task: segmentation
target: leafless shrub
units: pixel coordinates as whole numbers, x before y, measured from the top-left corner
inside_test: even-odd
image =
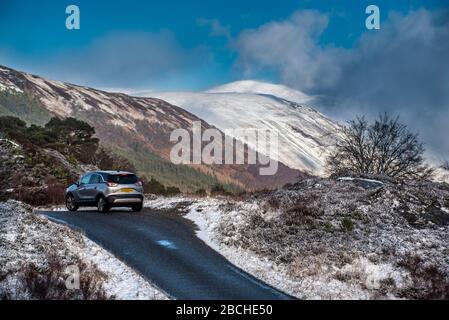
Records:
[[[449,275],[434,264],[426,261],[419,256],[410,254],[405,257],[397,264],[403,268],[410,272],[413,284],[410,288],[409,288],[400,291],[398,296],[410,299],[439,300],[440,299],[445,300],[449,299]]]
[[[198,189],[194,194],[194,196],[198,197],[199,198],[204,198],[208,196],[207,192],[206,190],[201,188],[202,189]]]
[[[348,126],[344,127],[342,131],[342,139],[338,141],[335,147],[335,151],[329,156],[327,166],[330,173],[335,175],[362,174],[371,174],[403,179],[424,178],[428,178],[432,176],[433,170],[424,163],[423,154],[425,150],[423,145],[419,140],[417,134],[412,133],[408,130],[407,126],[399,122],[399,118],[392,119],[386,113],[370,124],[362,117],[358,117],[354,120],[348,122]]]
[[[57,256],[50,255],[47,259],[47,267],[39,267],[32,263],[27,264],[23,266],[19,278],[20,286],[19,290],[28,295],[30,299],[41,300],[106,300],[107,296],[102,286],[102,284],[106,277],[104,274],[80,261],[76,261],[80,271],[80,290],[67,290],[64,278],[66,267]]]
[[[55,205],[64,203],[64,196],[66,185],[56,182],[48,185],[45,187],[36,187],[32,188],[22,187],[16,189],[13,195],[14,199],[35,206],[55,204]]]
[[[281,218],[285,224],[290,225],[294,225],[308,223],[312,222],[313,218],[317,217],[319,215],[319,211],[315,208],[309,206],[304,200],[298,199],[294,204],[289,207],[281,216]]]
[[[55,205],[59,204],[63,204],[65,200],[65,191],[66,187],[64,184],[58,183],[55,183],[48,185],[46,190],[47,196],[47,204],[55,204]]]
[[[46,195],[43,189],[37,187],[33,188],[28,188],[20,187],[15,190],[15,191],[13,195],[13,198],[19,201],[35,206],[43,205],[46,204]]]
[[[280,209],[281,205],[281,202],[279,198],[275,196],[272,195],[271,197],[270,195],[266,202],[266,204],[267,208],[276,210]]]

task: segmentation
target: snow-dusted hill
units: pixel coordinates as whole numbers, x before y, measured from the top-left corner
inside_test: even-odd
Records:
[[[241,81],[215,88],[208,91],[199,93],[187,92],[146,93],[141,95],[149,97],[156,97],[183,108],[211,124],[222,130],[233,129],[255,128],[275,130],[279,133],[279,160],[292,168],[317,174],[322,174],[327,153],[336,136],[339,125],[327,118],[322,114],[304,104],[313,99],[300,92],[283,86],[253,81]],[[245,138],[236,133],[234,137],[241,140]],[[250,147],[258,150],[257,146],[249,143]]]
[[[238,81],[216,87],[206,91],[208,93],[245,93],[265,95],[269,95],[284,99],[293,102],[301,104],[305,104],[310,103],[314,98],[299,91],[295,90],[283,85],[274,84],[265,82],[250,80],[244,80],[242,81]]]
[[[246,164],[212,165],[204,164],[187,167],[173,165],[170,160],[170,152],[174,144],[170,139],[171,133],[177,129],[185,129],[191,133],[193,122],[202,121],[203,130],[210,128],[210,124],[204,119],[199,118],[186,110],[156,98],[133,97],[120,93],[113,93],[48,79],[0,66],[0,116],[15,116],[31,123],[45,124],[53,115],[62,118],[73,117],[86,122],[95,128],[96,134],[102,144],[132,162],[142,174],[156,178],[169,185],[179,186],[181,190],[190,192],[203,188],[210,188],[219,182],[250,190],[276,188],[299,180],[305,177],[304,173],[280,163],[278,172],[272,176],[261,176],[259,172],[260,164],[253,165]]]
[[[449,184],[449,170],[440,166],[435,168],[434,179],[435,181],[440,182],[444,182]]]

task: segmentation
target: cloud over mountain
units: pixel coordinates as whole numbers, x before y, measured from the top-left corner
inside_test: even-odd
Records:
[[[367,114],[373,117],[385,111],[395,114],[400,114],[403,119],[420,132],[431,152],[439,156],[449,156],[449,142],[446,138],[449,115],[449,13],[445,11],[432,11],[421,9],[402,14],[390,12],[380,31],[368,31],[361,36],[352,48],[340,48],[330,45],[321,45],[320,38],[328,26],[329,16],[317,11],[298,11],[284,21],[270,22],[255,29],[243,31],[239,36],[234,45],[239,54],[238,66],[248,75],[256,75],[261,72],[269,71],[277,75],[285,84],[308,93],[325,97],[320,103],[323,110],[332,115],[341,118],[351,117],[355,114]]]

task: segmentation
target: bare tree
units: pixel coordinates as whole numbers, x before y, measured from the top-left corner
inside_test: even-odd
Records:
[[[392,119],[385,113],[372,123],[368,123],[364,117],[358,117],[354,120],[348,122],[348,126],[345,126],[342,131],[342,139],[336,143],[335,149],[329,157],[327,165],[330,173],[339,175],[347,173],[383,175],[395,178],[430,178],[434,171],[424,163],[423,155],[425,150],[423,145],[418,139],[418,135],[410,132],[405,124],[399,123],[399,118]]]

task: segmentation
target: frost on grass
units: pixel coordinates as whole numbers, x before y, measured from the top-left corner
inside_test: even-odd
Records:
[[[147,197],[144,202],[144,207],[148,207],[153,209],[156,210],[165,210],[174,209],[187,201],[189,201],[187,198],[180,196],[164,198],[164,197],[151,196],[147,196]]]
[[[19,202],[12,201],[0,204],[0,299],[165,299],[165,295],[151,285],[123,263],[79,233],[74,232],[67,227],[58,225],[44,218],[39,217],[32,213],[32,208]],[[80,272],[80,290],[67,290],[66,281],[70,274],[66,272],[68,266],[76,266]]]
[[[243,200],[235,201],[231,199],[207,199],[195,201],[190,207],[188,218],[196,222],[200,229],[198,235],[235,264],[272,285],[300,298],[311,299],[449,299],[449,185],[427,182],[412,182],[406,183],[387,181],[381,184],[367,184],[351,179],[311,179],[278,191],[260,193]]]

